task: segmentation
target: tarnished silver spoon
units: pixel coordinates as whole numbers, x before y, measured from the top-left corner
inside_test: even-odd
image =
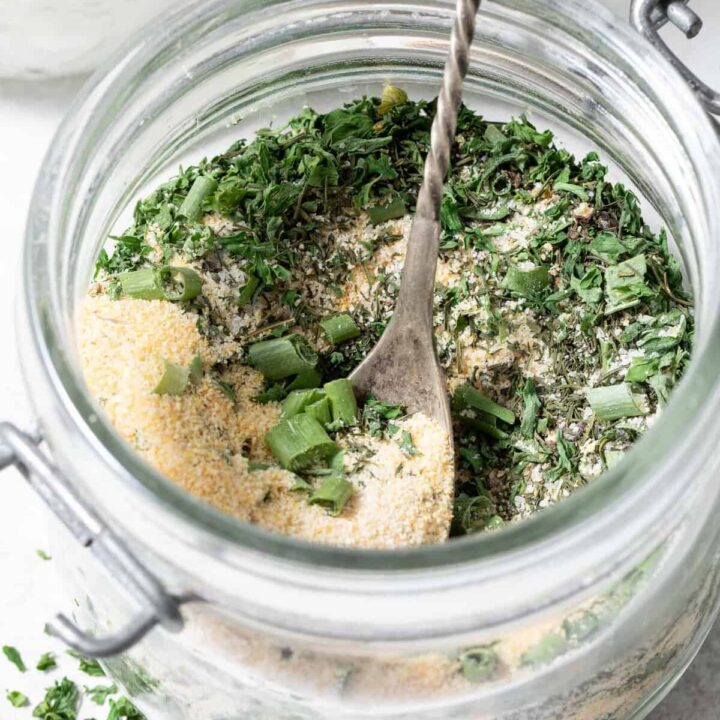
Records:
[[[452,424],[446,379],[437,357],[433,326],[433,296],[440,235],[440,210],[444,181],[450,162],[450,154],[456,130],[458,109],[461,101],[463,80],[467,72],[470,46],[474,35],[476,14],[481,0],[458,0],[450,47],[431,131],[431,146],[425,164],[423,180],[411,229],[396,307],[390,322],[375,347],[350,376],[357,395],[364,396],[371,394],[381,400],[403,405],[409,412],[422,412],[439,423],[452,439]]]

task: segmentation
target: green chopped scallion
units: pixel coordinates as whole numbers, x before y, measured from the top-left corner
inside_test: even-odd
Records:
[[[172,302],[180,302],[192,300],[200,294],[202,289],[202,281],[199,275],[191,269],[186,267],[177,267],[165,266],[157,269],[159,284],[163,291],[165,299]]]
[[[266,435],[266,440],[276,458],[282,467],[294,471],[302,470],[325,462],[336,453],[337,447],[327,434],[321,424],[314,418],[306,414],[301,414],[282,421],[271,429]]]
[[[170,362],[164,359],[164,368],[163,375],[153,391],[156,394],[163,395],[180,396],[185,392],[190,378],[190,369]]]
[[[311,369],[304,370],[297,374],[295,378],[287,385],[287,390],[290,391],[301,389],[310,389],[319,387],[322,381],[322,376],[315,368],[309,368]]]
[[[179,214],[194,222],[198,221],[202,214],[203,206],[205,199],[216,191],[218,184],[216,180],[209,176],[201,175],[196,178],[187,195],[178,209]]]
[[[349,314],[341,314],[336,316],[328,318],[320,322],[320,324],[329,342],[336,345],[357,337],[362,333],[353,319]]]
[[[321,399],[308,405],[304,409],[305,413],[313,417],[325,427],[327,427],[332,423],[332,418],[330,402],[327,397],[322,397]]]
[[[154,299],[165,299],[165,294],[159,282],[155,268],[142,268],[137,270],[125,272],[118,275],[118,279],[122,293],[127,296],[137,299],[153,300]]]
[[[267,380],[279,380],[314,369],[318,359],[317,355],[302,336],[295,334],[288,336],[262,341],[249,346],[248,355],[250,364],[259,370]]]
[[[477,410],[485,414],[498,419],[509,425],[513,425],[516,421],[516,416],[512,411],[491,400],[470,384],[465,384],[457,388],[453,396],[453,405],[455,409],[461,411],[467,409]]]
[[[189,268],[164,266],[159,268],[142,268],[138,270],[125,272],[118,275],[121,290],[124,295],[137,299],[153,300],[158,299],[174,302],[192,300],[200,294],[202,287],[202,282],[199,275]]]
[[[285,399],[282,404],[282,416],[285,418],[293,417],[305,411],[306,407],[321,400],[325,397],[324,391],[316,389],[293,390]]]
[[[312,495],[307,502],[312,505],[320,505],[326,507],[331,515],[339,515],[342,511],[352,495],[354,488],[352,484],[342,476],[337,474],[333,474],[325,478],[322,484]]]
[[[324,385],[324,389],[330,404],[332,415],[333,429],[352,426],[356,424],[358,411],[357,401],[355,395],[351,382],[345,378],[332,381]]]
[[[616,385],[593,388],[586,390],[586,397],[592,409],[598,418],[604,421],[612,421],[627,417],[641,416],[648,413],[642,406],[643,396],[633,394],[630,384],[622,383]]]

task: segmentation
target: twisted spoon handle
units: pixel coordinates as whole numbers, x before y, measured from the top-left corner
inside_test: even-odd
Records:
[[[456,131],[458,110],[461,102],[463,81],[467,73],[469,61],[469,52],[475,30],[476,16],[481,0],[457,0],[455,18],[451,36],[450,49],[445,65],[443,80],[438,98],[436,113],[431,130],[431,147],[425,162],[423,182],[418,197],[416,214],[427,219],[438,220],[444,180],[450,164],[450,154]]]
[[[435,349],[433,323],[433,295],[440,236],[440,211],[444,181],[450,162],[450,154],[455,134],[464,78],[468,69],[470,47],[475,29],[475,16],[481,0],[457,0],[456,15],[451,36],[450,47],[431,131],[431,145],[425,164],[423,181],[418,197],[415,216],[412,225],[394,314],[376,346],[350,376],[356,392],[362,396],[372,394],[381,400],[401,404],[410,412],[421,412],[438,421],[452,442],[452,421],[445,377]]]

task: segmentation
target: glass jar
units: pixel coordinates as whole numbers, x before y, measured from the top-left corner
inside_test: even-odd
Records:
[[[537,125],[551,127],[572,150],[601,149],[615,180],[625,179],[643,196],[646,212],[668,227],[696,297],[697,331],[694,361],[659,422],[619,465],[560,505],[498,532],[414,550],[375,552],[310,545],[235,521],[207,507],[160,476],[117,437],[86,390],[79,367],[74,322],[99,249],[111,229],[127,222],[129,202],[172,172],[178,162],[211,154],[262,125],[280,121],[307,103],[322,111],[393,81],[417,98],[435,95],[448,45],[453,3],[448,0],[227,0],[197,3],[165,19],[162,33],[146,31],[84,91],[53,142],[35,191],[27,232],[19,322],[20,348],[35,409],[57,468],[182,606],[184,625],[177,633],[157,627],[135,646],[104,663],[148,717],[189,720],[414,718],[608,720],[643,717],[666,693],[695,654],[715,616],[718,599],[720,489],[718,485],[720,304],[720,177],[720,147],[707,117],[690,91],[657,53],[594,3],[559,0],[500,0],[483,7],[466,87],[466,103],[493,119],[528,111]],[[79,624],[98,634],[113,632],[136,614],[136,605],[66,533],[58,530],[59,558]]]

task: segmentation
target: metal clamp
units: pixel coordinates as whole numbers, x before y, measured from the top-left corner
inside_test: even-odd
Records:
[[[712,114],[720,114],[720,95],[701,80],[676,56],[659,35],[658,29],[668,21],[679,29],[690,39],[696,37],[702,28],[702,19],[687,4],[688,0],[632,0],[630,15],[630,20],[633,27],[652,43],[677,70],[693,90],[707,111]]]
[[[86,504],[54,465],[38,447],[41,438],[24,433],[10,423],[2,422],[0,426],[0,470],[12,464],[16,466],[47,505],[83,546],[89,548],[111,575],[139,605],[141,611],[128,625],[113,635],[98,638],[87,634],[65,615],[59,614],[55,623],[48,625],[47,632],[57,637],[79,652],[90,657],[106,657],[122,652],[143,638],[155,625],[160,624],[170,631],[179,631],[184,623],[178,607],[181,601],[169,595],[157,579],[147,571],[96,513]]]

